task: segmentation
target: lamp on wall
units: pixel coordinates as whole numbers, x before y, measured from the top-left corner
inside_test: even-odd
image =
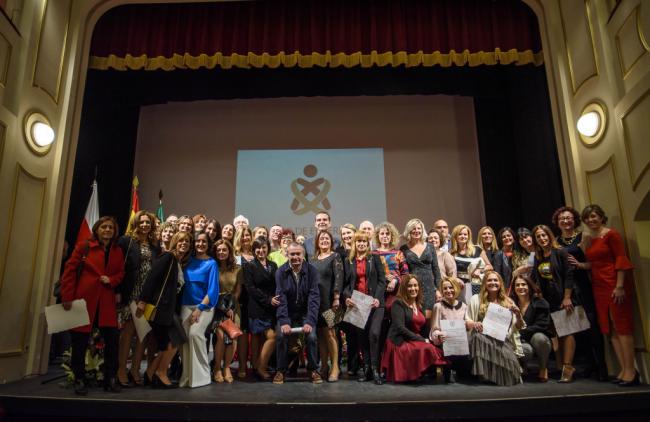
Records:
[[[40,156],[47,154],[49,151],[56,138],[55,133],[48,119],[41,112],[31,112],[26,115],[24,126],[24,134],[26,142],[31,151]]]
[[[602,138],[606,128],[606,113],[605,108],[600,102],[592,102],[584,108],[577,122],[577,129],[582,141],[586,146],[591,147],[597,144]]]

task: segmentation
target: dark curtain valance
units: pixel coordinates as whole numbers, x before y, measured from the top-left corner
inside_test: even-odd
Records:
[[[95,69],[146,70],[189,68],[309,67],[400,66],[470,66],[504,64],[543,64],[537,19],[532,11],[520,0],[266,0],[225,2],[119,6],[107,12],[97,23],[92,39],[90,67]]]

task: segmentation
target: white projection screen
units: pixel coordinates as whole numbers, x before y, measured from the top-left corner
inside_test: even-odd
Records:
[[[152,105],[141,108],[134,170],[139,179],[140,204],[144,208],[155,210],[158,204],[158,191],[162,189],[165,213],[188,214],[203,213],[224,223],[230,222],[237,213],[247,215],[253,226],[280,223],[308,236],[313,226],[314,212],[325,208],[331,215],[335,227],[347,222],[357,225],[366,218],[376,223],[386,220],[393,222],[401,232],[409,218],[421,218],[429,228],[435,219],[443,217],[452,225],[466,223],[477,230],[485,221],[481,177],[472,98],[438,95],[434,96],[316,97],[205,101]]]

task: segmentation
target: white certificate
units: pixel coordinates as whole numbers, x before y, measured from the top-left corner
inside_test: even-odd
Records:
[[[512,314],[510,310],[494,303],[490,303],[485,316],[482,322],[483,328],[483,334],[487,335],[500,341],[504,341],[506,337],[512,321]]]
[[[557,333],[559,338],[572,334],[590,329],[590,324],[583,307],[581,306],[576,306],[573,312],[569,314],[566,310],[562,310],[551,313],[551,316]]]
[[[442,334],[446,337],[442,344],[445,357],[446,356],[462,356],[469,355],[468,339],[465,322],[464,320],[440,320]]]
[[[366,323],[372,309],[373,297],[354,290],[351,299],[356,305],[352,307],[348,307],[344,316],[343,321],[347,322],[362,329],[365,328]]]
[[[45,313],[48,329],[48,334],[51,334],[87,325],[90,323],[85,299],[79,299],[71,302],[71,309],[67,311],[64,309],[62,304],[57,304],[45,307]]]
[[[139,341],[142,342],[147,334],[151,331],[151,327],[146,319],[143,314],[140,318],[136,317],[137,305],[135,301],[132,301],[129,305],[135,327]]]

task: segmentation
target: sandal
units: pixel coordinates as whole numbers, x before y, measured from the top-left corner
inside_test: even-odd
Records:
[[[564,364],[562,368],[562,373],[561,377],[558,381],[558,383],[569,383],[573,381],[573,377],[575,372],[575,367],[569,364]]]
[[[224,382],[224,378],[222,373],[221,370],[216,370],[213,377],[214,381],[218,383],[222,383]]]

